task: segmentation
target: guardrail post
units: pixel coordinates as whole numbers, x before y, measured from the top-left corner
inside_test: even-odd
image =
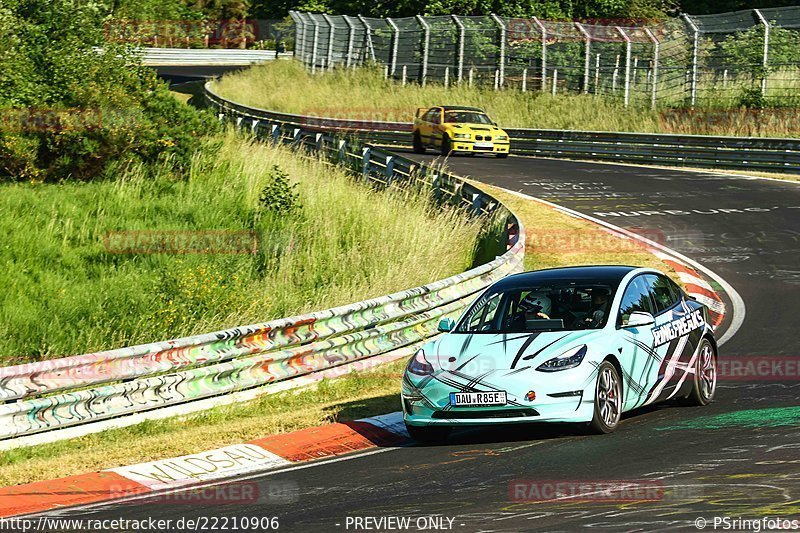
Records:
[[[769,49],[770,29],[770,25],[759,9],[754,9],[754,11],[764,28],[764,33],[763,56],[762,63],[763,69],[761,87],[761,93],[765,98],[767,91],[767,83],[769,60]]]
[[[394,178],[394,156],[387,156],[385,167],[385,175],[387,179],[387,187],[390,186]]]
[[[243,118],[242,116],[238,116],[236,119],[236,125],[237,129],[241,129],[241,124],[243,120]]]
[[[218,118],[221,123],[224,123],[225,121],[225,114],[221,112],[222,113],[218,113]]]
[[[313,39],[312,54],[312,61],[311,70],[312,74],[315,74],[318,54],[317,53],[319,38],[319,23],[314,19],[312,19],[314,27]]]
[[[651,79],[652,83],[651,92],[651,106],[654,110],[656,108],[657,100],[658,69],[659,65],[660,43],[658,40],[649,28],[645,27],[645,32],[652,41],[654,46],[652,75]]]
[[[428,64],[430,40],[430,27],[421,15],[417,15],[416,18],[420,26],[423,30],[422,57],[421,84],[424,87],[426,83]]]
[[[302,129],[300,128],[296,128],[294,129],[293,140],[294,144],[300,144],[302,140],[301,133],[302,135]]]
[[[334,61],[333,60],[333,43],[335,30],[333,22],[330,16],[326,14],[323,14],[323,17],[328,25],[329,30],[328,41],[328,45],[326,61],[328,70],[332,70]]]
[[[472,200],[471,205],[473,212],[473,216],[479,216],[481,212],[481,208],[483,203],[482,199],[482,195],[480,193],[476,193],[472,195]]]
[[[317,133],[315,137],[315,150],[319,152],[323,151],[322,150],[323,138],[323,134],[321,133]]]
[[[526,92],[527,86],[527,68],[522,69],[522,75],[521,90],[523,93]]]
[[[254,135],[257,133],[257,129],[260,122],[259,120],[253,120],[251,124],[251,131]]]
[[[533,21],[538,27],[542,35],[541,40],[541,91],[546,92],[547,88],[547,84],[546,80],[547,76],[547,31],[544,25],[537,17],[533,17]]]
[[[358,15],[359,20],[361,21],[364,27],[365,33],[365,45],[364,43],[365,51],[365,56],[368,52],[370,60],[375,61],[375,57],[374,48],[372,40],[372,35],[371,28],[366,20],[362,15]]]
[[[280,124],[273,124],[271,127],[271,134],[272,140],[274,145],[278,145],[280,141],[281,128]]]
[[[393,22],[391,18],[387,17],[386,20],[389,25],[393,31],[391,59],[390,75],[393,77],[396,71],[398,48],[399,46],[399,29],[395,23]]]
[[[347,156],[347,144],[346,140],[343,139],[339,141],[338,153],[339,161],[340,162],[346,162]]]
[[[499,61],[499,86],[503,86],[504,82],[506,45],[506,25],[498,15],[492,13],[491,16],[497,25],[500,33],[500,41],[499,50],[500,54]]]
[[[370,180],[369,179],[370,162],[371,154],[371,147],[364,147],[362,150],[362,175],[366,181]]]
[[[585,36],[585,52],[583,88],[583,93],[588,95],[589,87],[591,55],[591,37],[587,30],[578,21],[574,24],[580,32]]]
[[[628,107],[629,103],[630,83],[630,70],[632,42],[630,38],[621,27],[617,26],[616,29],[624,39],[626,43],[625,62],[624,94],[624,106]]]
[[[699,29],[697,27],[688,15],[684,13],[682,17],[687,24],[691,29],[693,33],[692,56],[691,78],[690,85],[690,102],[693,107],[696,103],[697,91],[698,68]]]
[[[355,34],[355,25],[350,21],[349,17],[345,15],[343,18],[349,29],[348,34],[348,39],[346,61],[346,68],[350,68],[353,63],[352,59],[354,46]]]
[[[451,15],[452,18],[459,30],[457,65],[457,75],[459,83],[463,80],[463,62],[464,58],[465,36],[465,26],[456,15]]]

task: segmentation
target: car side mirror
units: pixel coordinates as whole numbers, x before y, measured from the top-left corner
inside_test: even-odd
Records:
[[[654,324],[655,320],[652,314],[645,312],[636,311],[631,313],[627,322],[622,326],[626,328],[640,327]]]
[[[450,318],[444,318],[439,321],[437,330],[440,332],[448,332],[452,331],[455,327],[455,321]]]

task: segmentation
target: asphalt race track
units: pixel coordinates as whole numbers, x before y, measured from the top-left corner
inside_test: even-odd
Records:
[[[591,437],[570,426],[532,426],[459,432],[443,446],[384,448],[369,453],[295,467],[251,479],[264,495],[276,487],[292,487],[293,498],[272,503],[219,505],[164,504],[152,499],[107,504],[91,509],[69,509],[48,515],[90,518],[170,518],[212,516],[279,516],[281,531],[382,531],[354,527],[355,517],[440,516],[453,519],[452,531],[574,531],[582,528],[643,531],[668,530],[697,531],[694,520],[704,517],[711,531],[714,516],[759,519],[766,517],[800,518],[800,385],[795,381],[766,380],[747,382],[721,379],[715,404],[700,409],[667,404],[629,414],[615,434]],[[502,160],[479,157],[453,157],[448,164],[457,173],[554,202],[619,226],[663,232],[665,244],[713,270],[737,290],[746,305],[746,315],[740,329],[721,349],[721,358],[796,357],[798,316],[800,309],[800,185],[779,181],[627,166],[512,157]],[[633,481],[661,488],[653,501],[605,501],[601,498],[541,500],[530,494],[514,502],[513,481]]]

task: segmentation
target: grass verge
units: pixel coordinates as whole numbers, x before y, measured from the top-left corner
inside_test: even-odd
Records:
[[[448,88],[431,82],[424,87],[414,83],[405,85],[384,79],[380,69],[363,68],[355,70],[342,69],[313,76],[297,61],[275,61],[223,76],[214,86],[220,94],[243,104],[267,109],[318,116],[384,121],[411,121],[416,108],[443,104],[476,106],[485,109],[501,126],[543,129],[564,129],[748,136],[768,136],[791,137],[800,134],[795,110],[699,109],[670,109],[659,112],[646,107],[625,108],[620,100],[588,95],[567,94],[554,96],[539,92],[521,92],[515,89],[495,91],[490,88],[456,85]]]
[[[263,396],[253,401],[218,408],[184,417],[155,421],[69,440],[6,452],[0,455],[0,485],[12,485],[181,455],[279,433],[287,432],[337,421],[341,422],[398,410],[400,377],[405,361],[401,360],[359,374],[355,373],[333,380],[324,380],[316,387]],[[626,244],[599,249],[594,246],[599,238],[611,244],[618,240],[591,223],[565,215],[546,205],[519,197],[492,186],[475,183],[513,209],[527,227],[527,242],[525,264],[527,270],[582,264],[631,264],[658,268],[677,278],[665,264],[639,247]],[[566,246],[538,245],[538,236],[555,233],[571,236],[572,242],[592,243],[590,249],[570,249]]]
[[[122,170],[114,181],[0,184],[0,234],[6,236],[0,250],[0,366],[191,335],[329,308],[407,289],[461,272],[472,266],[481,225],[453,209],[433,208],[421,192],[378,192],[353,181],[345,170],[258,142],[252,142],[230,133],[204,140],[203,149],[194,155],[188,175],[176,175],[168,163]],[[177,235],[182,238],[159,251],[159,239]],[[232,239],[215,249],[219,234]]]

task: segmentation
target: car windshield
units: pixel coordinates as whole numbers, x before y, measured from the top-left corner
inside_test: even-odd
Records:
[[[492,124],[492,122],[486,114],[480,112],[470,111],[446,111],[444,116],[446,123],[466,123],[487,124]]]
[[[455,329],[455,333],[513,333],[547,331],[571,331],[603,328],[607,322],[614,290],[611,286],[601,283],[562,281],[550,281],[544,285],[524,288],[516,287],[499,290],[489,289],[473,304]]]

